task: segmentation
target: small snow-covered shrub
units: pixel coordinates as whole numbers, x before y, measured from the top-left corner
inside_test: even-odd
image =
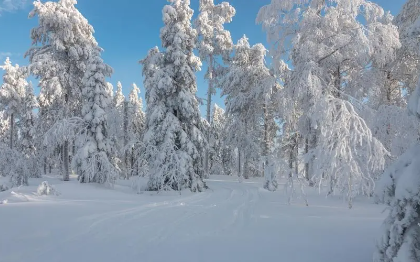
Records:
[[[272,157],[270,157],[268,163],[265,168],[264,171],[264,175],[265,179],[264,188],[270,191],[276,191],[278,187],[278,183],[277,178],[278,168]]]
[[[37,190],[37,194],[40,195],[59,195],[59,192],[51,185],[46,181],[44,181],[38,186]]]
[[[10,177],[10,181],[12,184],[12,186],[17,186],[28,185],[29,171],[27,166],[28,160],[26,157],[15,149],[11,149],[4,144],[0,144],[0,176],[6,177]]]
[[[6,185],[2,184],[0,184],[0,192],[3,192],[8,190],[9,189]]]

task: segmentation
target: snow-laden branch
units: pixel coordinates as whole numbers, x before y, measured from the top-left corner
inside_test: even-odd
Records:
[[[62,145],[64,141],[69,141],[73,140],[84,131],[87,127],[87,123],[82,119],[78,117],[74,117],[70,118],[57,121],[44,135],[44,145],[49,146],[49,148],[54,148],[57,146]]]

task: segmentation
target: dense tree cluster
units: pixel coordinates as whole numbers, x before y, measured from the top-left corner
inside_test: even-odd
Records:
[[[38,18],[38,24],[31,32],[32,45],[26,53],[30,65],[21,68],[7,59],[3,66],[3,82],[0,91],[0,176],[10,177],[11,186],[27,185],[30,178],[49,173],[59,173],[66,182],[74,173],[81,183],[113,184],[116,179],[131,179],[138,176],[149,177],[147,189],[153,191],[190,189],[193,193],[206,190],[205,178],[211,175],[234,175],[244,179],[264,176],[264,189],[277,191],[279,177],[293,183],[297,179],[302,186],[316,186],[327,195],[338,195],[345,198],[350,209],[356,196],[375,197],[380,202],[390,206],[390,214],[384,224],[384,233],[379,242],[375,261],[420,261],[420,199],[419,146],[412,146],[420,137],[420,91],[420,1],[408,0],[400,14],[394,17],[377,4],[366,0],[273,0],[259,10],[256,21],[267,34],[269,48],[260,43],[252,44],[245,35],[235,43],[225,25],[233,21],[236,11],[227,1],[215,5],[214,0],[199,0],[199,14],[194,22],[189,0],[171,0],[162,10],[163,27],[160,32],[161,48],[153,47],[141,61],[147,110],[144,111],[139,87],[134,83],[128,96],[123,95],[123,85],[118,81],[116,90],[107,80],[114,70],[101,59],[102,50],[94,36],[94,29],[77,9],[75,0],[60,0],[56,2],[35,2],[30,17]],[[206,63],[207,99],[197,97],[196,71],[201,70],[202,63]],[[213,105],[212,98],[218,88],[225,102],[224,106]],[[207,100],[206,117],[202,118],[199,109],[200,100]],[[36,77],[39,93],[35,94],[33,85],[26,80],[30,76]]]

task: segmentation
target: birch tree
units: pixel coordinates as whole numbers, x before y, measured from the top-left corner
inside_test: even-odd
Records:
[[[318,134],[316,144],[307,155],[314,155],[312,179],[321,184],[326,178],[330,187],[329,193],[345,194],[351,208],[354,195],[359,194],[371,195],[374,187],[374,172],[383,168],[386,151],[380,143],[372,135],[371,131],[364,120],[356,111],[354,104],[359,102],[363,88],[357,81],[374,57],[376,62],[381,63],[394,54],[390,52],[398,48],[399,42],[395,40],[396,28],[389,23],[388,15],[377,5],[367,1],[352,1],[340,0],[328,2],[322,1],[290,1],[282,2],[273,0],[271,4],[261,9],[257,20],[262,24],[271,37],[282,44],[276,44],[273,50],[277,65],[276,69],[283,69],[281,57],[292,59],[294,68],[291,73],[290,82],[286,83],[284,97],[290,101],[298,101],[299,118]],[[393,40],[387,43],[386,50],[376,57],[374,51],[379,39],[369,33],[379,28],[382,30],[379,35],[387,34]],[[291,40],[293,45],[288,54],[287,39]],[[360,15],[367,21],[364,25],[359,22]],[[284,23],[284,29],[279,25],[269,26],[274,22],[280,24]],[[295,108],[293,104],[287,108]],[[302,133],[309,129],[304,130],[300,127]],[[369,162],[364,161],[368,156]]]

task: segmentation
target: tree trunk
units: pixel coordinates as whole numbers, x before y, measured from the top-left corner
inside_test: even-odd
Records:
[[[44,157],[44,175],[48,174],[47,173],[47,159],[48,158]]]
[[[238,149],[238,176],[240,177],[242,176],[241,171],[241,152],[239,148]]]
[[[10,119],[10,148],[12,151],[13,147],[13,143],[14,127],[14,115],[12,112]]]
[[[298,159],[299,151],[298,153],[299,147],[299,135],[296,131],[295,138],[295,149],[294,147],[295,151],[294,154],[295,168],[295,172],[296,176],[298,176],[299,170],[299,163]]]
[[[70,180],[69,175],[69,142],[67,139],[64,143],[63,150],[63,164],[64,170],[63,177],[63,181],[68,181]]]
[[[126,100],[124,103],[124,116],[123,120],[124,138],[124,158],[126,173],[125,178],[128,180],[131,174],[128,172],[129,168],[129,159],[128,161],[129,156],[127,148],[128,142],[128,135],[127,137],[128,131],[128,103]]]
[[[310,181],[309,168],[309,163],[308,160],[305,164],[305,176],[306,180]],[[309,140],[307,137],[305,140],[305,154],[307,155],[309,152]]]
[[[269,118],[268,114],[267,103],[265,103],[264,107],[263,111],[264,109],[264,149],[263,156],[267,159],[269,154],[269,150],[270,144],[269,137],[268,116]],[[266,163],[267,165],[267,160]]]
[[[63,161],[63,181],[68,181],[70,180],[69,175],[69,141],[65,139],[64,144],[62,149]],[[69,99],[69,94],[65,94],[65,103],[64,114],[64,118],[66,118],[68,117],[69,107],[68,103]]]
[[[289,176],[290,178],[294,175],[292,175],[293,171],[294,155],[294,151],[292,146],[290,146],[289,157],[289,169],[290,171]]]

